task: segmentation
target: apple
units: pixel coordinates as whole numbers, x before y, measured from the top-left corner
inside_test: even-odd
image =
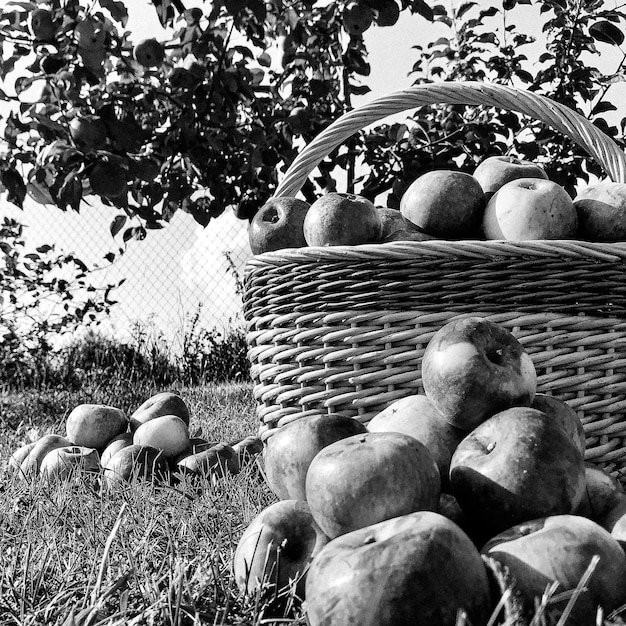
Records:
[[[50,481],[65,481],[79,475],[82,477],[89,474],[95,476],[99,474],[101,470],[100,457],[96,449],[83,446],[68,446],[51,450],[43,459],[40,468],[40,472],[41,476]]]
[[[525,349],[511,332],[496,322],[475,316],[469,316],[450,321],[440,328],[429,341],[423,355],[421,372],[424,392],[444,419],[459,429],[469,431],[492,415],[509,407],[530,405],[536,393],[537,378],[534,364]]]
[[[93,152],[104,148],[107,140],[107,132],[105,123],[99,116],[93,115],[82,115],[73,118],[69,124],[69,134],[76,148],[85,153]]]
[[[243,593],[251,594],[268,585],[276,592],[294,586],[297,594],[302,599],[304,595],[304,583],[309,565],[312,559],[329,540],[314,521],[307,502],[295,500],[283,500],[272,504],[261,511],[249,524],[237,544],[233,561],[233,572],[236,584]]]
[[[125,447],[115,453],[103,467],[103,479],[105,487],[114,488],[129,482],[140,481],[153,482],[157,484],[170,481],[169,465],[162,451],[150,446],[133,444]]]
[[[231,444],[233,449],[237,455],[239,460],[239,466],[242,467],[256,458],[260,454],[263,452],[264,443],[259,437],[251,435]]]
[[[181,418],[176,415],[162,415],[146,422],[137,428],[133,434],[133,444],[153,447],[161,450],[166,458],[170,459],[182,453],[188,446],[190,438],[187,424]]]
[[[574,513],[578,515],[586,517],[601,524],[609,513],[617,506],[624,494],[624,489],[617,479],[601,468],[591,463],[585,463],[585,490],[583,498],[579,506],[575,509]]]
[[[53,42],[60,24],[55,21],[52,13],[49,9],[41,8],[36,8],[30,13],[29,24],[29,28],[35,39],[41,42]]]
[[[400,210],[403,216],[425,233],[435,237],[451,239],[471,238],[477,235],[485,206],[485,199],[483,191],[477,180],[469,174],[463,172],[450,170],[434,170],[421,175],[412,182],[402,196],[400,202]]]
[[[48,434],[41,437],[35,444],[20,464],[19,473],[22,477],[31,478],[39,473],[41,464],[45,456],[54,449],[73,445],[73,442],[62,436],[54,434]]]
[[[183,459],[188,456],[192,455],[210,448],[216,445],[219,442],[210,442],[204,438],[200,437],[194,437],[189,439],[187,447],[178,455],[173,459],[173,463],[176,464]]]
[[[176,469],[182,474],[221,478],[228,474],[236,474],[240,471],[239,458],[233,447],[225,443],[217,443],[211,447],[186,456],[176,463]]]
[[[156,38],[148,38],[139,42],[133,49],[133,57],[139,64],[145,68],[151,68],[160,66],[163,62],[165,57],[165,52],[164,47]]]
[[[284,500],[294,499],[299,500],[306,500],[305,480],[307,472],[312,460],[323,448],[341,439],[354,435],[366,433],[367,429],[361,422],[354,418],[340,415],[319,413],[304,416],[282,426],[266,440],[263,452],[264,469],[268,485],[277,497]]]
[[[8,462],[7,467],[10,472],[14,474],[18,472],[22,463],[32,450],[37,442],[35,441],[23,445],[13,452],[9,458]]]
[[[309,466],[305,482],[306,498],[316,522],[327,536],[332,538],[377,522],[420,510],[434,510],[439,500],[441,480],[438,469],[433,457],[424,445],[411,436],[395,432],[366,432],[341,439],[323,448],[313,459]]]
[[[172,392],[160,392],[150,397],[139,406],[130,416],[130,429],[132,433],[142,424],[150,420],[163,415],[178,415],[188,426],[190,421],[190,411],[186,403],[182,397]]]
[[[489,240],[512,240],[517,241],[551,239],[571,239],[576,237],[578,226],[577,213],[572,200],[563,187],[553,181],[536,178],[519,178],[504,184],[492,197],[487,204],[483,216],[482,229],[484,237]]]
[[[359,0],[349,0],[344,6],[341,12],[341,18],[344,29],[349,35],[356,36],[361,36],[365,31],[369,29],[373,21],[374,17],[373,13],[366,3]]]
[[[429,398],[423,394],[413,394],[397,400],[392,403],[372,418],[367,425],[367,429],[371,432],[387,432],[391,431],[400,432],[414,437],[427,447],[437,464],[441,478],[443,491],[448,489],[448,477],[451,457],[458,444],[464,437],[466,433],[447,422],[438,412]]]
[[[436,238],[421,231],[413,224],[403,216],[399,209],[384,207],[377,207],[382,223],[382,234],[380,240],[381,242],[414,240],[415,241],[425,241]]]
[[[583,424],[575,410],[564,401],[554,396],[543,393],[536,393],[530,406],[539,410],[545,413],[559,423],[571,437],[584,456],[586,448],[586,437]]]
[[[525,178],[531,178],[548,179],[547,174],[542,166],[537,163],[512,156],[501,155],[487,157],[478,164],[473,173],[474,178],[479,182],[487,200],[491,198],[496,191],[506,183],[516,179]]]
[[[626,552],[626,494],[622,493],[618,493],[614,497],[612,505],[604,515],[595,520],[617,540]],[[610,499],[613,500],[613,495]]]
[[[288,248],[301,248],[307,245],[304,235],[303,228],[304,221],[310,205],[305,201],[292,197],[272,198],[262,206],[249,223],[248,230],[249,243],[252,253],[256,254]]]
[[[595,556],[600,557],[583,591],[576,600],[567,623],[585,625],[595,624],[597,606],[602,607],[608,613],[626,603],[626,557],[618,542],[605,530],[593,521],[580,516],[565,514],[545,517],[528,521],[515,526],[490,539],[483,547],[481,551],[485,556],[496,561],[509,570],[513,584],[513,593],[519,597],[528,619],[534,614],[535,600],[541,597],[550,583],[558,583],[557,594],[575,589],[585,574]],[[562,612],[567,602],[567,597],[559,602],[553,601],[551,607]]]
[[[487,623],[491,610],[491,597],[487,572],[478,550],[467,536],[455,523],[435,512],[420,511],[391,519],[350,532],[332,540],[314,557],[307,575],[305,587],[307,622],[311,626],[347,625],[374,626],[451,626],[457,623],[457,615],[462,610],[467,613],[467,623],[478,625]]]
[[[380,6],[376,12],[376,24],[380,27],[387,27],[395,25],[398,21],[400,16],[400,8],[395,0],[390,0]]]
[[[580,504],[585,490],[585,473],[583,457],[569,435],[547,415],[529,407],[512,407],[492,416],[469,433],[457,446],[450,463],[450,478],[451,492],[456,498],[465,514],[474,525],[479,525],[488,533],[495,534],[513,525],[532,519],[551,515],[572,513]]]
[[[80,50],[90,52],[102,51],[105,46],[107,34],[106,28],[104,22],[90,15],[88,15],[77,23],[74,30],[74,37],[77,45]]]
[[[129,432],[124,432],[111,439],[102,452],[100,460],[103,467],[105,466],[110,458],[118,451],[125,447],[133,444],[133,434]]]
[[[587,240],[604,242],[621,241],[626,240],[626,183],[607,181],[601,181],[579,191],[573,201],[578,217],[578,237]]]
[[[115,198],[120,196],[127,191],[128,163],[126,159],[112,153],[102,151],[89,171],[88,176],[89,184],[91,193],[106,198]]]
[[[124,411],[112,406],[100,404],[84,403],[73,408],[66,420],[66,433],[67,439],[77,446],[83,446],[103,450],[113,438],[125,432],[128,427],[128,419]]]
[[[378,242],[382,232],[382,222],[378,211],[373,203],[361,196],[350,194],[331,192],[320,197],[312,203],[304,218],[303,229],[305,240],[309,246],[355,245]]]

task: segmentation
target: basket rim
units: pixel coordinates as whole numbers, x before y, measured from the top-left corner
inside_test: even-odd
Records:
[[[450,104],[490,106],[518,112],[547,124],[575,142],[601,165],[612,181],[626,183],[626,154],[613,139],[586,118],[574,110],[545,96],[519,88],[486,81],[439,81],[419,84],[382,96],[345,113],[334,121],[305,146],[287,169],[275,191],[273,197],[295,196],[314,169],[330,152],[348,138],[360,130],[391,115],[432,104]]]
[[[421,257],[430,257],[433,261],[452,258],[469,260],[519,258],[560,258],[564,261],[575,259],[584,259],[593,262],[609,262],[622,263],[626,262],[626,242],[591,242],[580,240],[529,240],[525,241],[503,240],[443,240],[382,242],[354,245],[326,246],[310,246],[299,248],[287,248],[254,255],[247,260],[244,270],[246,274],[270,265],[282,265],[299,264],[304,262],[315,263],[369,260],[388,260]]]

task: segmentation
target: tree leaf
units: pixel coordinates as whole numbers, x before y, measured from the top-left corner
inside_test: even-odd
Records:
[[[121,230],[124,226],[128,218],[124,215],[116,215],[112,222],[111,221],[110,230],[112,237],[115,237]]]
[[[109,11],[114,20],[119,21],[123,27],[126,27],[128,20],[128,11],[124,3],[120,0],[99,0],[99,4],[105,9]]]
[[[620,28],[611,22],[604,20],[592,24],[589,28],[589,34],[597,41],[614,45],[621,45],[624,41],[624,34]]]
[[[429,4],[424,0],[414,0],[411,4],[411,12],[419,14],[427,20],[432,22],[434,18],[433,10]]]
[[[7,200],[20,208],[23,208],[23,203],[26,196],[26,186],[22,177],[14,168],[8,168],[10,169],[3,170],[0,175],[0,181],[7,191]]]

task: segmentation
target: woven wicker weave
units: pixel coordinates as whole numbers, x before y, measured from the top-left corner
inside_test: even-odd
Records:
[[[526,242],[433,240],[324,248],[314,247],[276,251],[255,256],[246,267],[244,285],[244,313],[261,437],[266,438],[283,425],[310,413],[337,413],[355,417],[366,423],[393,400],[421,391],[420,364],[425,345],[439,328],[456,317],[471,314],[491,319],[511,330],[531,354],[538,373],[538,389],[564,399],[579,412],[586,429],[587,459],[626,479],[626,303],[626,243],[587,243],[579,241],[538,241]],[[536,94],[484,83],[444,83],[421,85],[382,98],[342,116],[307,146],[289,168],[274,196],[295,195],[317,164],[353,133],[392,114],[424,105],[444,103],[494,106],[517,111],[552,126],[582,146],[615,181],[626,181],[626,156],[613,141],[579,114]]]

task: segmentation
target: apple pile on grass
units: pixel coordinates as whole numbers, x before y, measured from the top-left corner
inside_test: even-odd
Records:
[[[113,406],[98,404],[80,404],[73,408],[66,419],[66,435],[48,434],[16,450],[9,459],[9,469],[24,480],[43,479],[54,482],[73,480],[93,479],[106,488],[112,488],[138,480],[159,484],[169,484],[187,478],[213,481],[226,475],[239,473],[242,464],[259,454],[263,445],[258,437],[248,437],[231,444],[223,442],[210,442],[201,437],[191,437],[189,431],[190,411],[183,397],[171,392],[161,392],[150,397],[128,417],[124,411]]]
[[[465,316],[440,327],[427,345],[421,364],[423,392],[393,401],[366,424],[355,418],[338,414],[307,414],[281,427],[264,443],[263,458],[267,483],[279,500],[261,511],[244,531],[234,553],[233,572],[238,585],[246,594],[290,589],[304,603],[309,625],[454,626],[461,610],[473,626],[498,623],[489,620],[504,607],[498,605],[507,589],[513,590],[505,609],[530,623],[539,599],[554,585],[544,616],[569,614],[568,624],[595,625],[598,610],[607,615],[626,604],[626,496],[618,479],[599,466],[585,461],[585,433],[579,416],[568,403],[552,395],[538,392],[534,363],[514,334],[495,322],[476,316]]]
[[[573,199],[561,185],[549,180],[542,165],[508,156],[491,156],[479,163],[472,174],[451,170],[433,170],[420,176],[410,184],[402,196],[399,209],[377,206],[363,196],[333,192],[323,195],[311,204],[294,197],[273,198],[263,205],[250,221],[248,232],[251,251],[256,254],[290,248],[313,246],[355,245],[396,241],[455,240],[479,239],[520,241],[546,239],[572,239],[603,242],[626,240],[626,184],[602,181],[581,190]]]

